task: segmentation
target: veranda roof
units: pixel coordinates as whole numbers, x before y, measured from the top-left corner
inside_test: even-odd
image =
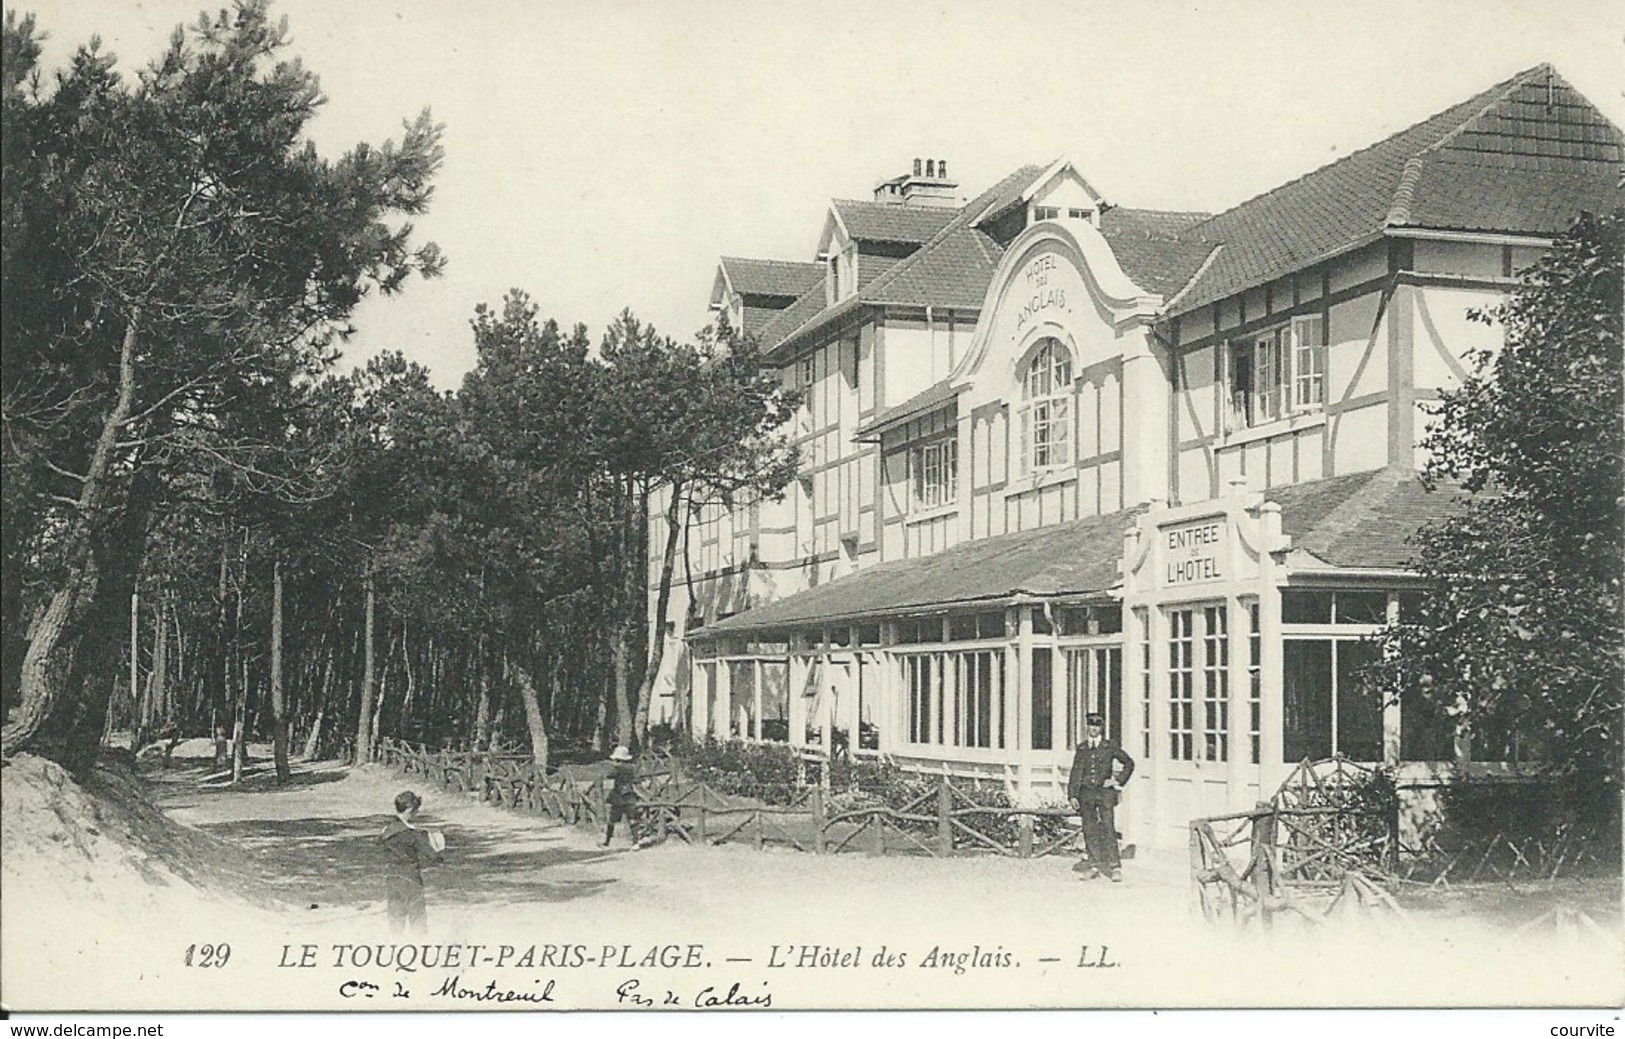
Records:
[[[689,635],[701,639],[909,613],[995,605],[1025,597],[1048,599],[1105,599],[1119,583],[1125,533],[1144,511],[1143,507],[964,543],[931,555],[884,563],[723,619]],[[1344,475],[1267,490],[1263,497],[1280,505],[1284,532],[1292,537],[1292,553],[1315,569],[1346,571],[1406,569],[1412,556],[1411,537],[1424,525],[1446,517],[1461,501],[1454,488],[1428,492],[1414,472],[1399,467]]]
[[[691,639],[719,636],[931,609],[1004,603],[1020,596],[1051,598],[1104,596],[1119,579],[1118,562],[1122,558],[1124,534],[1141,510],[1134,509],[993,537],[969,541],[932,555],[884,563],[730,617],[691,634]]]

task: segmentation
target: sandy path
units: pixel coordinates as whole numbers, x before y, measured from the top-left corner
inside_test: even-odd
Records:
[[[432,996],[451,977],[468,992],[491,986],[549,996],[551,1008],[628,1008],[626,986],[685,1004],[738,987],[742,998],[772,998],[772,1007],[935,1007],[1618,1004],[1622,985],[1618,938],[1563,938],[1465,919],[1359,919],[1317,929],[1282,927],[1269,936],[1213,928],[1192,919],[1184,853],[1152,851],[1125,865],[1125,883],[1079,882],[1068,859],[824,855],[737,845],[695,847],[672,841],[646,850],[598,849],[594,833],[502,810],[372,767],[299,766],[293,785],[278,789],[262,766],[239,788],[204,780],[200,765],[181,763],[152,786],[155,799],[172,819],[228,843],[240,895],[275,895],[287,908],[264,909],[186,889],[158,895],[102,885],[95,899],[67,908],[58,899],[6,897],[7,985],[40,1005],[136,1008],[493,1009],[479,1000]],[[435,969],[379,970],[376,957],[401,953],[384,926],[377,837],[395,793],[408,785],[425,796],[424,822],[448,834],[446,861],[426,873],[430,932],[411,956],[436,956]],[[184,951],[205,940],[232,943],[232,962],[217,971],[184,967]]]

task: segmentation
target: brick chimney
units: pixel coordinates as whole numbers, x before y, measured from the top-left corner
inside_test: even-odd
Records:
[[[947,160],[939,158],[914,158],[911,172],[891,178],[878,184],[873,192],[875,201],[916,206],[954,208],[960,204],[957,191],[959,184],[949,179]]]

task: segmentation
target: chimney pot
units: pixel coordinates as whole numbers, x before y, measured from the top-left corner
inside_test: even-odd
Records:
[[[917,177],[921,175],[922,171],[922,159],[916,157],[913,161],[913,175]]]
[[[935,161],[931,159],[927,159],[925,169],[926,176],[929,178],[934,178],[936,174],[935,171]]]
[[[938,172],[940,177],[947,180],[948,172],[946,161],[945,159],[938,159]]]

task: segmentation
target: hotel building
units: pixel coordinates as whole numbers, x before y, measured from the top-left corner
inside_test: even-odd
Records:
[[[1426,493],[1416,476],[1429,402],[1463,378],[1468,352],[1498,346],[1500,331],[1468,314],[1496,304],[1578,213],[1621,206],[1622,132],[1550,68],[1542,65],[1394,135],[1219,214],[1141,210],[1103,197],[1069,161],[1022,167],[966,202],[942,159],[921,160],[863,201],[832,201],[809,262],[722,259],[710,302],[762,345],[767,362],[805,396],[792,430],[802,469],[782,500],[707,512],[685,532],[653,715],[696,733],[883,754],[905,767],[1001,781],[1028,803],[1059,802],[1084,713],[1097,710],[1140,765],[1118,815],[1127,839],[1149,844],[1183,843],[1189,818],[1252,806],[1301,761],[1332,756],[1395,766],[1402,783],[1423,791],[1461,767],[1507,768],[1518,750],[1486,733],[1466,742],[1417,701],[1388,705],[1357,678],[1376,650],[1364,638],[1404,612],[1416,588],[1407,537],[1450,507],[1448,493]],[[663,542],[659,504],[651,510],[651,544]]]

